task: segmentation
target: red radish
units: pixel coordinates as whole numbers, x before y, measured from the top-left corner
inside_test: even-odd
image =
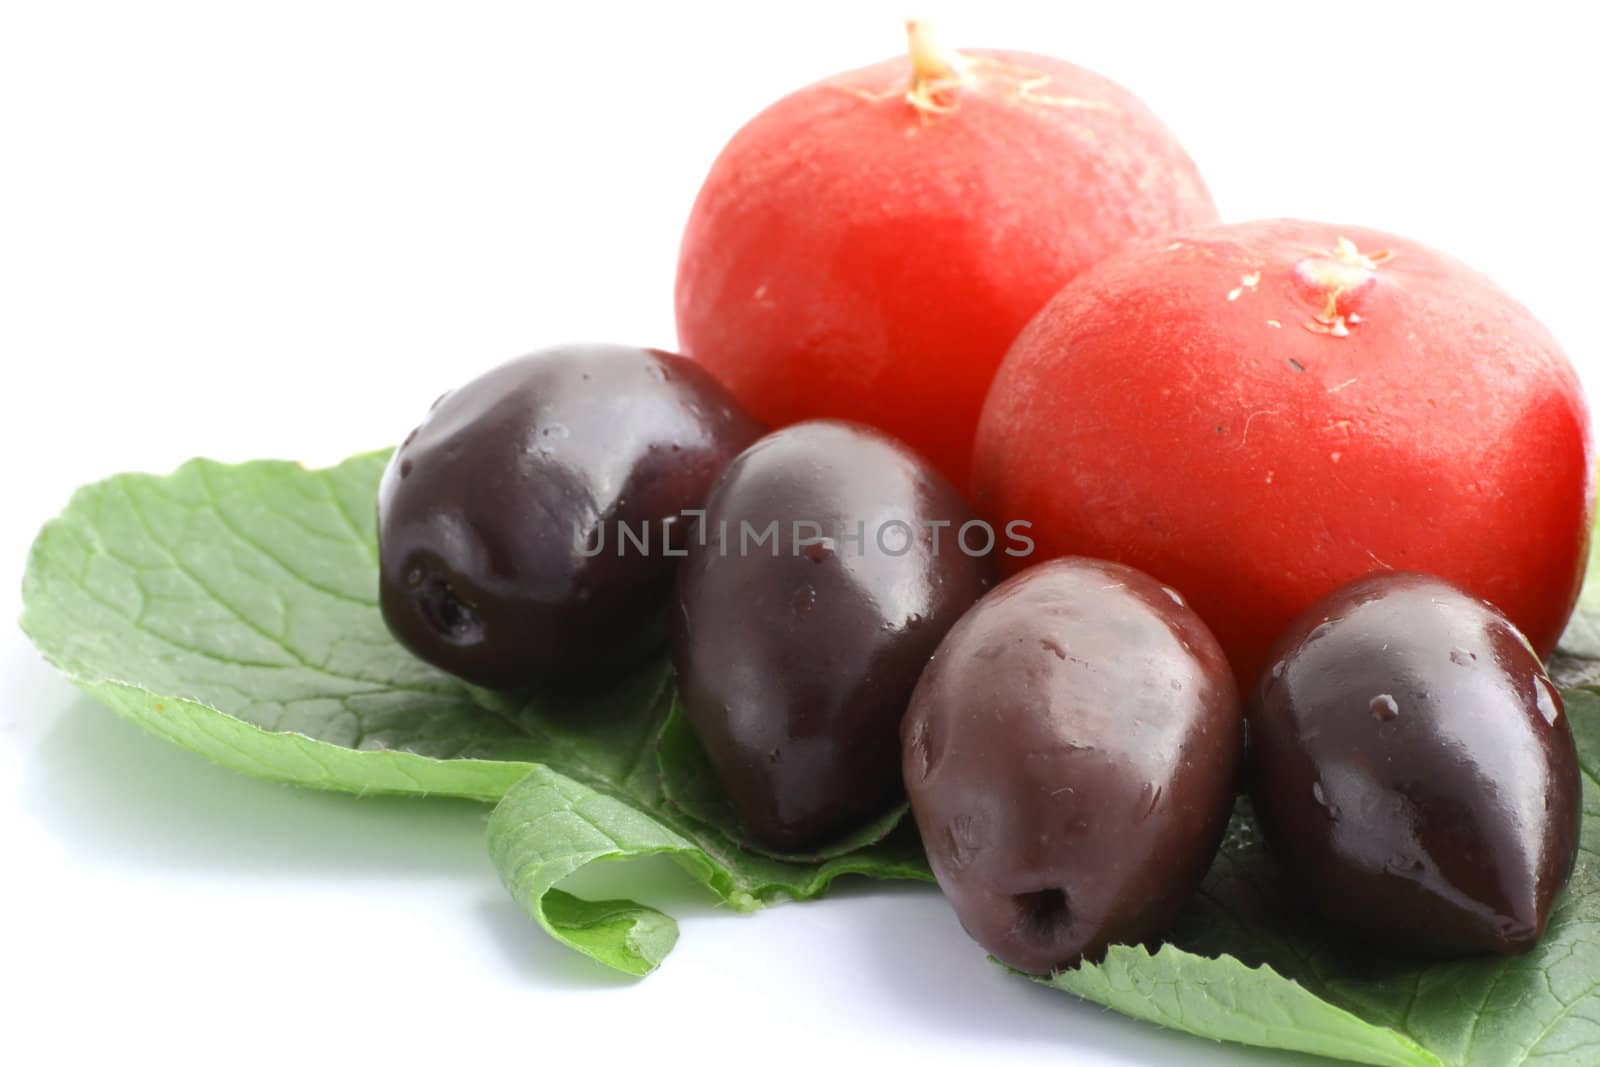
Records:
[[[980,510],[992,518],[1032,520],[1038,560],[1065,553],[1097,556],[1130,564],[1181,590],[1221,640],[1242,683],[1251,681],[1275,635],[1299,612],[1346,581],[1380,569],[1434,573],[1501,607],[1544,656],[1552,650],[1572,609],[1586,559],[1594,460],[1581,385],[1555,341],[1528,311],[1483,276],[1431,249],[1381,232],[1302,221],[1278,220],[1197,229],[1157,249],[1116,256],[1067,286],[1020,335],[997,375],[978,430],[974,480]]]
[[[1017,331],[1067,280],[1128,241],[1215,220],[1216,211],[1193,164],[1162,124],[1130,93],[1100,76],[1050,57],[1013,52],[943,50],[916,21],[909,23],[910,55],[833,77],[790,95],[761,113],[736,134],[715,163],[696,201],[683,239],[675,293],[680,347],[707,366],[755,416],[775,426],[819,416],[848,418],[877,426],[907,441],[960,485],[966,484],[972,438],[987,384]]]

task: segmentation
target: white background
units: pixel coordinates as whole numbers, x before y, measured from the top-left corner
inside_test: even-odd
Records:
[[[398,439],[435,395],[512,354],[571,338],[672,345],[671,292],[678,231],[713,155],[740,123],[790,88],[899,51],[902,7],[859,3],[708,8],[456,3],[28,3],[0,5],[0,451],[6,475],[0,517],[0,615],[14,618],[26,545],[76,484],[124,469],[167,470],[189,456],[287,456],[321,463]],[[643,983],[617,978],[546,940],[501,890],[481,844],[484,810],[468,803],[367,800],[308,793],[243,779],[146,736],[75,694],[12,628],[0,641],[0,1059],[15,1063],[143,1060],[321,1062],[349,1053],[387,1062],[865,1061],[1204,1064],[1310,1062],[1206,1044],[1123,1020],[997,972],[929,887],[845,887],[829,902],[726,915],[668,866],[619,868],[585,884],[641,896],[681,918],[680,947]],[[1596,136],[1600,81],[1587,5],[1346,3],[976,5],[943,13],[951,43],[1059,53],[1131,86],[1170,124],[1200,163],[1227,218],[1295,214],[1394,229],[1451,251],[1495,276],[1546,320],[1595,387],[1600,246]]]

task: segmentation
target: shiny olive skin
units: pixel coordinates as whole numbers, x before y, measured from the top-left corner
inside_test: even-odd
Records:
[[[798,852],[826,842],[886,809],[900,794],[898,726],[921,669],[946,631],[995,579],[994,559],[965,553],[957,542],[959,527],[976,519],[957,491],[926,462],[896,441],[868,427],[817,420],[790,426],[762,439],[730,464],[706,505],[705,543],[693,542],[678,576],[678,611],[672,623],[673,650],[683,706],[723,785],[754,838],[772,848]],[[758,533],[774,520],[778,523],[777,557],[767,545],[751,548],[741,543],[742,522]],[[896,520],[920,532],[909,542]],[[975,553],[985,540],[974,534],[968,543]],[[794,532],[794,522],[819,524]],[[852,541],[859,521],[864,538]]]
[[[1213,634],[1173,591],[1124,564],[1068,557],[1031,568],[999,585],[950,631],[922,676],[902,725],[904,781],[934,874],[968,933],[1000,961],[1038,975],[1100,958],[1111,943],[1140,943],[1160,933],[1205,874],[1220,844],[1232,808],[1243,741],[1243,718],[1232,672]]]
[[[1249,775],[1253,800],[1268,840],[1298,877],[1316,908],[1360,935],[1434,956],[1524,952],[1542,933],[1553,898],[1574,868],[1581,813],[1581,784],[1575,746],[1560,698],[1526,640],[1499,611],[1438,578],[1385,572],[1343,586],[1300,616],[1281,638],[1251,698]]]
[[[665,639],[676,557],[663,552],[663,539],[682,540],[682,510],[699,508],[723,467],[763,431],[699,365],[667,352],[613,345],[575,344],[542,350],[505,363],[441,398],[394,454],[382,480],[378,500],[381,609],[391,631],[415,656],[485,688],[516,688],[628,667],[660,647]],[[648,550],[619,536],[619,523],[637,534],[649,524]]]

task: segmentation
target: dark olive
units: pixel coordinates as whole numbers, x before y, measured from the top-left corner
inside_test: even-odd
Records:
[[[762,431],[703,369],[683,357],[648,349],[592,344],[550,348],[508,362],[441,398],[392,457],[379,491],[380,602],[394,636],[420,658],[481,686],[508,688],[628,666],[663,645],[676,556],[664,551],[684,509],[697,509],[726,463]]]
[[[897,727],[922,667],[944,633],[991,583],[995,566],[985,538],[972,528],[962,546],[962,526],[977,521],[958,493],[929,464],[889,437],[862,426],[823,421],[797,424],[762,439],[732,462],[708,500],[702,540],[693,543],[678,577],[678,611],[673,620],[673,646],[683,705],[725,789],[755,838],[771,847],[795,851],[822,843],[886,809],[901,792]],[[770,528],[773,539],[756,542]]]
[[[1574,742],[1558,694],[1526,640],[1497,609],[1434,577],[1384,572],[1341,587],[1300,616],[1281,637],[1251,700],[1249,773],[1255,805],[1269,841],[1297,874],[1319,910],[1359,933],[1434,955],[1525,952],[1541,936],[1553,898],[1574,868],[1581,812],[1581,783]]]
[[[1204,875],[1219,845],[1232,809],[1244,724],[1232,672],[1214,636],[1177,594],[1141,572],[1116,563],[1069,557],[1032,568],[1006,581],[976,605],[948,634],[924,672],[902,725],[904,782],[934,873],[968,933],[999,960],[1038,975],[1100,957],[1109,944],[1141,942],[1160,933]]]

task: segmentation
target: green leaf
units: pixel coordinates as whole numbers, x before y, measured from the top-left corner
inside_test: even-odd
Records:
[[[591,862],[666,853],[687,858],[692,865],[703,861],[692,842],[625,803],[545,767],[537,767],[508,793],[491,817],[489,836],[490,855],[512,895],[556,938],[608,966],[635,976],[654,970],[677,940],[676,922],[659,911],[630,901],[586,902],[554,888],[563,878]]]
[[[929,878],[914,830],[907,828],[869,846],[833,850],[822,865],[783,861],[748,850],[726,832],[669,805],[661,789],[662,768],[688,783],[704,770],[656,756],[660,732],[674,698],[669,668],[659,662],[593,691],[514,697],[477,690],[416,661],[390,637],[377,606],[374,494],[388,455],[374,452],[321,471],[269,460],[232,466],[196,459],[168,477],[126,474],[83,488],[35,540],[25,576],[23,628],[51,661],[95,699],[157,734],[244,773],[300,785],[362,793],[443,794],[502,802],[491,818],[491,848],[506,883],[533,916],[562,941],[621,971],[645,974],[672,948],[677,928],[668,916],[626,901],[587,902],[553,887],[587,862],[666,852],[726,901],[745,911],[782,897],[814,898],[842,873],[888,878]]]
[[[1437,1067],[1438,1059],[1399,1033],[1371,1025],[1264,967],[1251,968],[1229,955],[1205,959],[1168,944],[1153,954],[1142,947],[1112,946],[1103,962],[1042,979],[1043,983],[1112,1008],[1134,1018],[1220,1040],[1291,1050],[1389,1067]]]
[[[656,967],[677,938],[676,924],[659,911],[623,900],[592,904],[576,900],[553,887],[578,868],[592,862],[665,854],[736,909],[751,910],[777,898],[810,899],[823,893],[834,878],[851,872],[881,878],[929,878],[920,845],[910,824],[878,845],[833,858],[819,865],[788,863],[742,849],[737,843],[671,809],[660,792],[658,780],[642,772],[629,779],[623,798],[541,766],[511,789],[490,816],[489,837],[491,857],[511,893],[552,936],[618,970],[641,976]]]
[[[155,733],[245,773],[296,784],[366,793],[437,793],[493,800],[529,771],[541,746],[513,716],[489,709],[469,688],[413,659],[390,637],[376,608],[375,487],[387,456],[371,453],[319,472],[276,461],[230,465],[194,460],[169,477],[122,475],[85,487],[34,541],[23,583],[23,628],[48,659],[95,698]]]
[[[914,826],[909,821],[876,843],[816,863],[785,861],[762,854],[674,807],[666,798],[656,760],[647,757],[657,751],[675,694],[664,686],[654,706],[640,717],[647,739],[626,767],[605,768],[601,774],[576,775],[571,767],[540,766],[509,790],[489,817],[490,853],[505,885],[535,921],[564,943],[626,973],[642,975],[655,968],[677,937],[673,920],[652,909],[623,900],[592,904],[577,901],[553,887],[578,868],[592,862],[666,854],[735,909],[747,911],[782,898],[804,900],[820,896],[835,878],[847,874],[926,880],[931,878]],[[668,774],[683,778],[694,772],[677,767],[670,751],[658,754]]]

